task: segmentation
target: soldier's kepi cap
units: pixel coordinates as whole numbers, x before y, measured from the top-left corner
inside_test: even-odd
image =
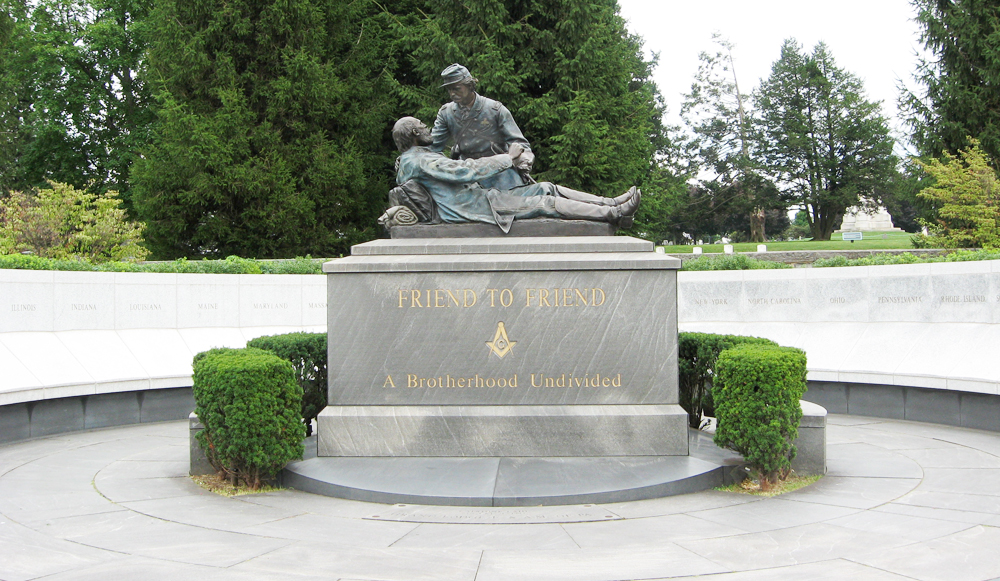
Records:
[[[464,81],[471,78],[471,75],[467,68],[459,64],[455,63],[443,70],[441,74],[443,82],[441,88]]]

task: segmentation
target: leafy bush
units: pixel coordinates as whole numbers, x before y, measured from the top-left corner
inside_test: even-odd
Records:
[[[957,262],[968,261],[991,260],[1000,260],[1000,250],[958,250],[943,257],[943,262]]]
[[[802,414],[799,401],[806,391],[806,357],[804,352],[794,348],[744,344],[721,352],[716,363],[716,380],[713,391],[718,422],[714,440],[718,446],[728,448],[740,453],[759,477],[762,490],[767,490],[779,479],[784,479],[790,473],[790,463],[796,452],[793,443],[798,435],[798,427]]]
[[[993,248],[1000,247],[1000,181],[988,158],[977,140],[971,139],[971,146],[959,152],[958,157],[944,151],[942,160],[932,159],[927,162],[917,161],[924,171],[933,178],[934,185],[925,188],[916,195],[931,203],[937,210],[935,220],[923,221],[930,232],[927,243],[934,246],[949,248],[968,248],[972,247]]]
[[[291,362],[295,371],[295,376],[302,390],[301,416],[304,422],[307,436],[312,434],[311,423],[327,404],[327,334],[298,332],[279,335],[259,337],[248,342],[246,346],[271,351],[282,358]]]
[[[715,409],[711,391],[712,387],[717,358],[722,351],[743,344],[755,344],[777,346],[773,341],[763,338],[733,335],[724,335],[701,333],[680,333],[678,349],[679,389],[680,405],[689,413],[689,426],[699,430],[702,426],[704,416],[715,417]]]
[[[195,355],[193,388],[196,405],[195,412],[205,428],[196,437],[212,465],[236,485],[241,481],[254,490],[273,478],[289,461],[301,458],[304,451],[303,440],[305,431],[299,415],[302,397],[291,363],[268,351],[249,348],[245,349],[215,349]]]
[[[784,263],[757,259],[740,254],[724,254],[717,256],[702,255],[698,258],[690,260],[684,262],[681,270],[690,271],[725,270],[775,269],[793,268],[789,265]]]
[[[0,254],[13,254],[27,251],[43,257],[61,259],[72,257],[84,258],[94,262],[119,261],[142,261],[148,254],[142,239],[144,224],[128,221],[116,192],[110,191],[103,194],[92,194],[65,184],[50,182],[51,188],[26,193],[14,191],[5,199],[0,199]]]

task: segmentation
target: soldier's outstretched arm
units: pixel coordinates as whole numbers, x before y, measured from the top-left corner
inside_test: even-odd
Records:
[[[453,160],[439,154],[423,156],[419,162],[420,170],[426,175],[434,179],[445,182],[463,184],[473,183],[490,177],[512,167],[513,163],[510,154],[503,154],[475,159]]]
[[[441,106],[435,120],[434,125],[431,131],[432,144],[430,147],[432,151],[443,151],[450,138],[455,137],[450,135],[450,131],[448,127],[447,120],[448,113],[445,106]]]

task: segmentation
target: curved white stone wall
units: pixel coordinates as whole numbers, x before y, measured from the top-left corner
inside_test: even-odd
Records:
[[[191,359],[195,353],[217,346],[240,347],[253,337],[295,331],[323,332],[326,328],[326,277],[317,275],[237,275],[106,273],[0,270],[0,405],[85,395],[191,386]],[[680,330],[763,336],[808,352],[810,380],[919,387],[992,394],[1000,392],[1000,261],[838,268],[747,271],[679,272],[678,299]]]
[[[762,336],[807,351],[809,380],[909,386],[997,394],[1000,381],[1000,261],[782,270],[679,272],[678,310],[680,330]]]
[[[192,355],[213,347],[242,347],[251,337],[295,331],[321,332],[326,330],[326,277],[315,275],[235,275],[120,273],[0,270],[0,405],[30,401],[106,393],[190,386]]]

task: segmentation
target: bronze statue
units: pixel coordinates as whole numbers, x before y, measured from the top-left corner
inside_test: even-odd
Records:
[[[452,143],[452,157],[459,160],[474,159],[505,153],[516,143],[524,149],[515,166],[482,181],[483,187],[503,190],[534,183],[529,174],[534,158],[530,146],[508,110],[502,103],[485,97],[476,92],[478,80],[472,76],[466,67],[456,63],[449,66],[441,74],[443,82],[441,87],[446,89],[451,101],[440,108],[431,133],[432,141],[431,150],[441,152],[448,143]]]
[[[400,155],[396,179],[399,186],[390,192],[390,203],[393,207],[379,220],[386,225],[441,222],[452,223],[482,222],[497,225],[507,234],[515,218],[523,219],[541,217],[608,222],[623,227],[630,227],[642,196],[635,186],[616,198],[602,197],[546,182],[530,184],[509,189],[485,188],[483,182],[516,166],[527,150],[519,143],[511,144],[508,152],[474,159],[453,160],[434,150],[432,133],[419,119],[404,116],[395,123],[392,134]]]

